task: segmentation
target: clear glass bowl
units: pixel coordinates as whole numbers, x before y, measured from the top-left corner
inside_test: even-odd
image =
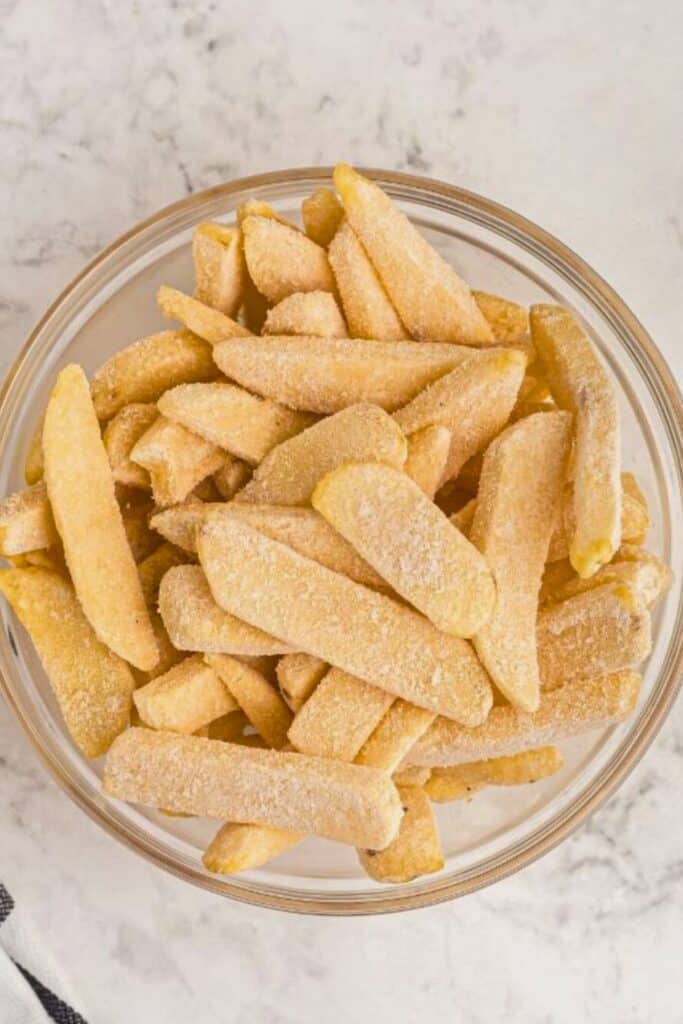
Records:
[[[3,692],[30,740],[58,782],[92,818],[130,848],[187,881],[231,898],[291,911],[336,914],[382,913],[427,905],[460,896],[514,872],[560,842],[606,799],[646,751],[674,700],[683,667],[681,545],[683,406],[674,379],[651,339],[625,305],[600,277],[560,242],[520,216],[488,200],[441,183],[386,171],[369,171],[473,286],[526,303],[552,301],[571,307],[584,319],[614,378],[622,411],[624,465],[636,473],[649,501],[653,525],[648,544],[678,572],[673,589],[656,615],[654,649],[645,669],[644,686],[637,711],[627,723],[561,744],[568,763],[559,775],[530,787],[486,791],[469,804],[442,805],[437,810],[446,860],[443,871],[403,886],[384,886],[369,881],[359,869],[353,849],[311,838],[260,870],[230,878],[206,873],[201,864],[201,852],[218,825],[213,822],[172,818],[109,799],[100,792],[101,763],[87,763],[70,742],[31,644],[3,603],[0,654]],[[0,495],[22,487],[24,459],[55,374],[67,362],[78,361],[90,374],[117,349],[164,326],[154,301],[160,283],[191,289],[190,239],[193,226],[202,219],[230,219],[239,203],[252,196],[269,202],[285,215],[297,218],[301,200],[315,187],[330,182],[330,169],[301,169],[242,179],[192,196],[166,208],[122,237],[93,260],[48,309],[10,370],[0,395]]]

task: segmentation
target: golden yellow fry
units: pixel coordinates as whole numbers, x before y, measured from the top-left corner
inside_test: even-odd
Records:
[[[499,757],[554,743],[564,738],[607,726],[623,720],[632,712],[637,702],[641,681],[640,676],[630,669],[584,679],[572,679],[556,690],[542,692],[538,710],[531,714],[509,705],[493,707],[485,723],[475,728],[466,728],[440,717],[410,751],[409,763],[429,767],[446,766]]]
[[[251,468],[243,461],[228,456],[225,462],[212,477],[213,482],[221,498],[228,503],[237,493],[251,478]]]
[[[312,495],[312,504],[327,520],[390,585],[395,591],[432,621],[437,628],[454,636],[469,637],[478,632],[491,615],[496,597],[494,582],[486,562],[477,549],[452,525],[441,511],[404,472],[379,463],[357,462],[344,464],[321,479]]]
[[[271,400],[257,397],[237,386],[226,382],[213,382],[181,385],[166,392],[157,403],[159,411],[168,419],[179,424],[210,443],[252,464],[258,464],[272,448],[297,434],[314,423],[316,419],[309,414],[292,411]]]
[[[458,276],[453,269],[432,247],[385,193],[373,182],[363,177],[346,164],[341,163],[335,168],[334,180],[349,222],[372,261],[401,319],[412,336],[420,341],[438,341],[480,345],[494,344],[493,334],[466,284]]]
[[[202,858],[205,869],[215,873],[230,874],[256,869],[306,838],[303,834],[265,826],[228,822],[221,827],[207,848]]]
[[[269,218],[298,232],[301,233],[300,229],[292,222],[285,218],[280,214],[269,204],[262,200],[251,198],[238,206],[236,213],[238,223],[240,227],[248,216]]]
[[[99,639],[115,652],[141,670],[150,670],[158,660],[158,653],[135,563],[127,540],[106,452],[85,376],[80,367],[71,364],[60,372],[48,403],[43,433],[46,487],[57,529],[63,543],[66,559],[76,592],[86,615]]]
[[[404,811],[398,834],[394,840],[382,850],[364,849],[358,851],[359,860],[366,873],[375,881],[387,883],[402,883],[439,870],[445,865],[438,830],[430,801],[422,788],[412,785],[402,786],[398,788]]]
[[[324,419],[274,448],[256,469],[251,480],[236,498],[237,502],[288,505],[307,505],[316,486],[323,476],[346,462],[372,459],[396,467],[404,466],[407,453],[406,440],[401,430],[387,413],[375,406],[360,403]]]
[[[198,553],[214,596],[221,605],[286,642],[295,649],[302,649],[370,683],[424,707],[471,724],[484,720],[492,701],[488,679],[467,642],[445,634],[409,608],[325,568],[232,518],[210,513],[198,534]]]
[[[45,485],[39,482],[31,487],[11,495],[0,503],[0,553],[3,557],[20,555],[40,549],[47,548],[57,543],[58,537]]]
[[[5,570],[0,572],[0,588],[33,641],[71,737],[86,757],[99,757],[107,750],[114,738],[128,726],[134,682],[129,666],[97,639],[82,610],[73,587],[61,575],[39,568]]]
[[[291,647],[251,626],[220,608],[213,598],[204,574],[199,566],[189,565],[171,568],[162,579],[159,592],[159,608],[162,619],[173,644],[179,650],[209,653],[226,653],[236,655],[272,655],[290,652]]]
[[[404,758],[432,724],[437,716],[433,713],[399,698],[391,706],[355,758],[356,762],[380,769],[392,775],[402,763]]]
[[[271,748],[280,749],[287,743],[287,732],[292,722],[292,713],[275,687],[257,670],[235,658],[224,655],[207,655],[205,659],[228,689],[252,725]]]
[[[267,825],[305,834],[312,833],[356,845],[380,848],[387,845],[397,832],[402,814],[398,792],[388,776],[371,769],[290,753],[259,749],[198,737],[136,728],[128,730],[113,743],[106,760],[103,788],[111,796],[142,804],[205,817]]]
[[[333,190],[323,187],[317,189],[308,197],[302,201],[301,208],[305,230],[308,237],[320,246],[327,248],[334,237],[343,217],[343,210]]]
[[[242,246],[241,234],[238,228],[228,226],[218,223],[207,222],[198,224],[194,231],[192,251],[195,275],[195,299],[231,317],[236,315],[243,301],[247,275]]]
[[[289,739],[295,748],[306,754],[352,762],[394,700],[392,695],[338,669],[332,667],[318,684],[309,698],[295,716],[288,733]]]
[[[408,439],[408,451],[404,471],[420,488],[431,500],[439,488],[446,468],[452,440],[451,431],[446,427],[435,425],[426,427],[412,434]]]
[[[163,416],[159,416],[154,424],[143,434],[131,451],[131,460],[149,471],[155,503],[160,506],[173,505],[183,501],[197,484],[218,470],[225,460],[225,453],[212,443]]]
[[[220,375],[212,357],[211,345],[187,331],[168,330],[142,339],[117,352],[96,372],[90,385],[93,401],[99,420],[108,420],[127,404],[154,402],[168,389],[180,383],[212,380]]]
[[[416,766],[404,765],[392,773],[392,778],[394,782],[398,787],[405,786],[417,786],[424,787],[431,775],[431,769]]]
[[[311,695],[322,678],[329,669],[329,665],[321,659],[304,653],[293,653],[282,657],[278,662],[276,671],[278,683],[283,697],[290,708],[294,713],[298,712]]]
[[[466,763],[447,768],[434,768],[424,788],[430,799],[437,802],[444,802],[461,799],[486,786],[513,786],[529,784],[556,773],[563,767],[564,761],[557,747],[549,746],[491,759]]]
[[[210,507],[223,508],[222,503],[205,503],[190,497],[188,501],[173,506],[156,513],[150,520],[150,527],[172,544],[191,554],[196,554],[196,534]]]
[[[520,342],[529,342],[529,353],[531,348],[529,317],[529,309],[499,296],[473,289],[472,294],[479,308],[489,325],[496,343],[504,345]],[[529,362],[533,361],[530,354]]]
[[[507,428],[489,447],[485,453],[476,509],[470,533],[471,540],[485,558],[495,580],[496,600],[494,613],[476,635],[474,642],[478,654],[496,686],[511,703],[527,712],[538,708],[540,688],[536,633],[539,591],[551,535],[560,507],[571,441],[571,417],[565,412],[554,412],[529,417]]]
[[[157,302],[160,312],[165,318],[178,321],[195,335],[212,345],[224,340],[236,337],[248,337],[252,334],[247,328],[218,310],[176,289],[161,285],[157,293]]]
[[[214,358],[226,375],[248,389],[281,402],[292,408],[321,413],[333,413],[359,402],[370,402],[392,411],[404,405],[432,381],[447,373],[471,355],[471,350],[462,346],[439,344],[424,344],[310,337],[271,336],[251,339],[233,339],[215,346]]]
[[[31,438],[26,456],[24,470],[25,482],[29,487],[37,483],[42,479],[44,469],[42,447],[42,428],[43,424],[42,419]]]
[[[130,453],[137,442],[159,417],[155,403],[132,403],[121,408],[107,424],[103,433],[103,438],[114,480],[122,485],[150,490],[151,483],[148,471],[131,460]]]
[[[394,414],[395,420],[407,435],[428,426],[436,424],[446,427],[452,432],[452,441],[448,461],[443,474],[443,481],[456,477],[467,460],[485,448],[502,429],[510,417],[523,376],[526,363],[524,355],[514,350],[495,350],[475,355],[430,385],[408,404]]]
[[[185,564],[190,560],[187,553],[171,543],[163,542],[156,549],[138,564],[138,571],[146,604],[150,607],[156,607],[159,589],[161,581],[168,570],[176,566]]]
[[[637,498],[626,490],[623,481],[626,474],[622,474],[621,521],[621,541],[636,544],[641,543],[649,526],[649,517],[647,509]],[[572,487],[566,487],[562,513],[552,537],[548,555],[548,562],[554,562],[569,557],[569,539],[573,534],[575,527],[575,517]]]
[[[409,337],[372,263],[349,223],[344,221],[336,233],[329,247],[328,256],[334,275],[351,337],[391,341],[407,340]]]
[[[595,575],[587,579],[582,579],[572,572],[571,578],[559,581],[549,593],[546,588],[546,598],[553,601],[564,601],[569,598],[609,583],[625,584],[648,609],[654,607],[671,586],[674,577],[666,564],[656,556],[644,551],[638,546],[622,545],[613,561],[601,567]],[[565,563],[559,562],[554,564],[560,566]]]
[[[138,563],[148,557],[159,546],[159,537],[149,528],[149,518],[154,508],[150,495],[138,489],[129,488],[116,484],[116,495],[120,510],[127,541],[134,559]]]
[[[615,394],[610,381],[596,354],[587,334],[574,316],[566,309],[549,305],[536,305],[531,308],[530,319],[533,339],[546,372],[553,396],[560,406],[574,412],[576,433],[573,495],[575,522],[570,539],[570,559],[579,576],[586,577],[593,575],[601,565],[611,560],[621,541],[620,428]]]
[[[293,335],[316,336],[335,338],[344,338],[348,336],[347,328],[334,296],[330,292],[318,291],[292,293],[268,311],[262,332],[267,335]]]
[[[142,722],[155,729],[191,734],[219,717],[237,709],[238,704],[212,667],[206,664],[201,655],[193,655],[183,660],[164,675],[158,677],[135,691],[133,698]]]
[[[245,255],[250,277],[257,289],[271,303],[277,303],[295,292],[334,291],[334,281],[325,250],[299,231],[272,218],[249,215],[242,222]]]

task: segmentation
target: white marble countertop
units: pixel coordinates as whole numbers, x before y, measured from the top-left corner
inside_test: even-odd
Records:
[[[452,181],[505,202],[560,236],[603,274],[639,315],[682,377],[679,300],[683,290],[683,198],[680,174],[680,5],[674,0],[644,6],[641,1],[465,0],[382,0],[326,5],[311,0],[211,3],[194,0],[149,0],[144,4],[94,0],[4,0],[1,95],[3,246],[0,255],[0,373],[47,302],[90,256],[137,220],[186,193],[238,175],[287,166],[350,161],[415,171]],[[683,832],[680,822],[683,708],[674,712],[648,755],[605,809],[559,849],[518,875],[456,904],[394,917],[350,920],[298,918],[235,905],[192,889],[135,858],[91,823],[47,776],[3,705],[0,709],[0,874],[73,978],[78,1004],[91,1023],[213,1021],[295,1024],[308,1021],[441,1022],[540,1024],[680,1022],[680,953],[683,930]]]

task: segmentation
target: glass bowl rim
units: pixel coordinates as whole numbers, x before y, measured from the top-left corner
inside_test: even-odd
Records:
[[[438,904],[474,892],[511,875],[553,849],[592,815],[625,780],[649,747],[665,721],[683,680],[683,631],[678,629],[665,678],[658,681],[656,698],[640,728],[621,745],[599,775],[565,810],[519,842],[515,848],[493,856],[488,866],[471,868],[461,878],[425,882],[420,891],[381,890],[374,899],[353,895],[328,898],[302,893],[299,897],[267,886],[236,884],[229,877],[208,875],[186,866],[160,851],[149,837],[133,835],[84,792],[34,730],[15,698],[11,682],[0,671],[0,689],[38,756],[67,795],[114,838],[159,867],[206,890],[249,904],[291,912],[342,916],[395,912]],[[662,393],[670,415],[663,420],[680,470],[683,459],[683,398],[668,364],[647,331],[616,292],[591,266],[552,234],[505,206],[478,194],[432,178],[374,168],[358,168],[364,174],[388,186],[395,193],[407,192],[418,202],[428,196],[459,206],[472,222],[481,223],[550,264],[566,280],[573,284],[599,312],[610,314],[633,339],[645,360],[640,369],[655,380],[660,414]],[[235,179],[192,194],[166,206],[126,231],[92,258],[49,305],[8,368],[0,385],[0,412],[7,401],[27,357],[47,326],[86,279],[130,242],[179,213],[185,213],[207,201],[265,187],[330,183],[332,166],[284,169]]]

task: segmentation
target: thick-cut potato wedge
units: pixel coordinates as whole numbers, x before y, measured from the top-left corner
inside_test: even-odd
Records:
[[[404,810],[404,814],[397,837],[383,850],[363,849],[358,851],[360,864],[371,878],[378,882],[391,883],[401,883],[408,882],[420,876],[440,870],[445,865],[438,830],[430,801],[422,788],[413,785],[407,786],[400,785],[398,789]]]
[[[158,599],[158,594],[161,581],[168,570],[176,566],[185,564],[191,560],[186,552],[168,542],[163,542],[155,550],[138,564],[138,571],[143,592],[148,607],[156,607]]]
[[[214,382],[181,385],[166,392],[157,403],[159,411],[168,419],[179,424],[210,443],[256,466],[272,448],[312,425],[316,419],[309,414],[295,412],[270,400],[257,397],[237,386],[226,382]]]
[[[409,336],[396,311],[368,256],[348,221],[343,221],[329,247],[328,256],[334,275],[351,337],[391,341],[407,340]]]
[[[440,486],[447,464],[452,441],[451,431],[446,427],[435,425],[426,427],[412,434],[408,439],[408,451],[404,471],[420,488],[431,500]]]
[[[653,608],[670,588],[673,580],[673,575],[667,565],[656,556],[635,545],[622,545],[613,561],[602,567],[595,575],[587,579],[581,579],[571,569],[571,574],[563,579],[560,569],[554,579],[548,577],[548,569],[570,564],[562,562],[552,563],[547,567],[544,582],[546,600],[561,601],[608,583],[624,583],[639,599],[647,608]]]
[[[93,401],[99,420],[108,420],[127,404],[154,402],[168,389],[179,384],[216,379],[220,374],[213,360],[211,346],[205,341],[187,331],[168,330],[142,339],[117,352],[96,372],[90,385]]]
[[[103,433],[103,441],[109,460],[114,480],[124,485],[148,490],[152,488],[148,471],[131,460],[130,454],[136,443],[159,417],[155,403],[132,403],[121,408],[107,424]]]
[[[73,587],[61,575],[39,568],[5,570],[0,572],[0,588],[33,641],[71,737],[86,757],[99,757],[107,750],[113,739],[128,726],[134,681],[129,665],[98,640],[83,612]]]
[[[302,217],[306,233],[310,239],[323,248],[327,248],[334,237],[343,218],[343,210],[334,191],[328,188],[322,187],[317,189],[308,197],[302,201],[301,207]]]
[[[191,332],[212,345],[229,338],[251,336],[251,332],[238,322],[216,309],[176,289],[162,285],[157,292],[157,303],[160,311],[165,318],[178,321]]]
[[[183,501],[197,484],[219,470],[225,460],[225,453],[212,443],[163,416],[159,416],[155,423],[140,438],[131,451],[131,460],[149,471],[155,503],[160,506],[169,506]]]
[[[391,774],[398,768],[414,745],[433,723],[436,717],[433,713],[399,698],[391,706],[360,751],[355,759],[357,763],[375,767]]]
[[[477,549],[452,525],[441,511],[404,472],[379,463],[357,462],[341,466],[321,479],[312,495],[312,504],[327,520],[390,585],[395,591],[432,621],[437,628],[454,636],[469,637],[478,632],[492,614],[496,597],[494,582],[486,562]]]
[[[42,480],[44,468],[42,448],[42,428],[43,426],[42,419],[31,438],[26,456],[24,470],[24,475],[25,481],[28,486],[32,486]]]
[[[192,251],[195,275],[195,298],[201,302],[216,309],[230,317],[236,316],[243,300],[247,274],[242,245],[241,233],[238,228],[211,222],[199,223],[194,231]]]
[[[494,343],[493,333],[467,286],[383,191],[371,181],[363,177],[346,164],[341,163],[335,168],[334,180],[349,222],[372,261],[401,319],[412,336],[420,341],[439,341],[465,344],[486,345]]]
[[[271,219],[300,233],[302,232],[298,226],[281,215],[267,202],[253,198],[250,198],[238,206],[236,213],[237,223],[241,226],[248,216],[259,217]]]
[[[294,713],[298,712],[311,695],[325,674],[329,669],[329,665],[321,659],[304,653],[293,653],[282,657],[278,662],[276,670],[278,683],[283,697],[290,708]]]
[[[485,453],[476,509],[470,533],[471,540],[485,558],[495,579],[496,599],[494,613],[474,637],[475,648],[497,687],[512,704],[526,711],[534,711],[538,706],[540,687],[536,634],[539,591],[551,535],[560,508],[571,441],[571,417],[565,412],[536,414],[509,427],[489,446]]]
[[[232,609],[249,622],[275,635],[293,648],[303,649],[347,672],[418,705],[471,724],[484,720],[493,700],[487,677],[467,642],[440,632],[427,620],[403,605],[333,572],[233,518],[214,513],[208,516],[198,535],[198,553],[215,599],[227,610]]]
[[[226,375],[250,390],[279,401],[292,408],[327,414],[360,402],[370,402],[392,411],[406,404],[430,383],[451,370],[470,356],[472,350],[461,346],[441,344],[418,345],[411,342],[383,342],[353,339],[335,339],[312,337],[271,336],[251,339],[234,339],[216,345],[214,358]]]
[[[191,554],[196,555],[196,533],[203,522],[210,509],[224,509],[223,503],[205,503],[192,498],[186,502],[172,506],[156,513],[150,521],[150,527],[172,544]]]
[[[480,310],[489,324],[496,343],[504,345],[520,342],[531,345],[528,308],[517,304],[499,296],[473,289],[472,294]],[[529,362],[533,361],[530,356]]]
[[[31,487],[15,493],[0,503],[0,554],[4,557],[21,555],[33,551],[50,547],[58,542],[58,534],[55,526],[45,484],[39,483]]]
[[[401,430],[383,410],[375,406],[359,403],[324,419],[274,448],[256,469],[251,480],[236,498],[236,502],[288,505],[308,505],[314,489],[323,476],[346,462],[372,460],[400,468],[404,465],[407,454],[407,443]]]
[[[574,500],[575,524],[570,540],[570,559],[579,576],[586,577],[593,575],[601,565],[611,560],[621,541],[620,428],[616,398],[610,381],[586,333],[578,321],[566,308],[548,305],[536,305],[531,308],[530,319],[533,340],[545,369],[553,395],[558,404],[574,413],[576,434],[573,496]]]
[[[226,822],[217,833],[207,848],[202,858],[202,862],[207,870],[222,874],[233,874],[258,868],[301,841],[306,837],[302,834],[266,826]]]
[[[203,738],[136,728],[128,730],[114,742],[106,759],[103,785],[105,793],[120,799],[204,817],[269,825],[305,834],[312,833],[356,845],[382,848],[389,843],[397,832],[403,812],[397,790],[389,778],[377,770],[284,752],[259,749]]]
[[[608,583],[554,604],[547,605],[539,612],[537,628],[538,659],[541,682],[544,689],[553,689],[579,676],[593,676],[615,671],[638,663],[647,657],[651,648],[651,624],[649,612],[636,593],[623,583]]]
[[[155,729],[190,734],[216,719],[237,709],[238,704],[212,667],[205,663],[202,655],[193,655],[185,659],[165,673],[135,691],[133,698],[142,722]]]
[[[509,419],[524,374],[525,356],[513,350],[495,350],[476,355],[430,385],[403,408],[394,413],[394,418],[407,436],[430,425],[438,424],[452,431],[451,448],[443,476],[443,482],[458,476],[463,466],[471,457],[484,449],[502,429]]]
[[[334,292],[334,281],[325,250],[299,231],[272,218],[249,215],[242,222],[245,256],[250,277],[257,289],[271,303],[277,303],[295,292],[324,291]]]
[[[288,733],[289,740],[297,750],[307,754],[346,761],[352,761],[391,705],[394,699],[392,695],[338,669],[332,668],[319,682],[312,694],[296,715]]]
[[[259,671],[237,659],[226,655],[207,655],[205,660],[212,667],[251,723],[270,748],[282,749],[287,744],[287,732],[293,720],[292,713],[279,693]]]
[[[290,335],[317,336],[335,338],[346,338],[348,334],[346,325],[334,297],[330,292],[320,291],[292,293],[268,311],[262,332],[267,335]]]
[[[424,787],[430,799],[437,802],[444,802],[461,799],[486,786],[513,786],[529,784],[556,773],[564,766],[563,756],[556,747],[550,746],[520,752],[516,754],[458,765],[448,768],[434,768]]]
[[[85,375],[80,367],[71,364],[60,372],[48,403],[43,432],[46,486],[57,529],[63,543],[67,564],[81,605],[98,638],[119,655],[141,670],[152,670],[158,659],[158,653],[137,570],[126,536],[120,510],[115,496],[114,483]]]
[[[292,649],[289,645],[266,634],[223,610],[214,600],[203,572],[199,566],[188,565],[171,568],[162,579],[159,591],[159,608],[162,619],[173,644],[179,650],[209,653],[224,653],[236,655],[273,655],[287,653]]]
[[[648,510],[643,498],[628,490],[629,483],[627,479],[631,474],[622,474],[621,519],[621,541],[633,544],[641,543],[650,525]],[[562,512],[552,538],[548,555],[548,562],[554,562],[568,557],[570,540],[575,531],[575,511],[572,486],[566,488]]]
[[[429,767],[447,766],[500,757],[553,743],[565,738],[613,724],[627,718],[636,705],[641,683],[640,675],[629,669],[606,675],[571,680],[558,689],[542,693],[538,710],[531,714],[509,705],[494,707],[483,724],[473,729],[463,727],[444,718],[438,718],[410,752],[409,759],[411,764]]]

